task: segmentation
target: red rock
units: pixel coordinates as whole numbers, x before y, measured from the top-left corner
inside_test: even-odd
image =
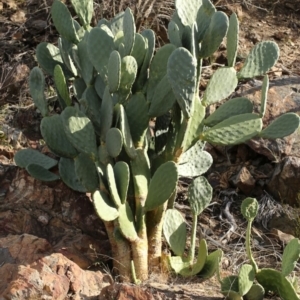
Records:
[[[251,193],[255,187],[255,180],[249,171],[246,167],[242,167],[238,174],[236,175],[232,181],[233,184],[237,187],[246,195],[252,194]]]
[[[0,239],[0,251],[3,265],[0,269],[0,295],[5,299],[24,299],[28,300],[35,299],[50,299],[61,300],[66,299],[70,293],[74,299],[96,299],[100,293],[103,287],[107,285],[103,280],[103,274],[98,271],[96,272],[82,269],[76,264],[61,254],[57,253],[50,253],[52,247],[46,240],[38,238],[32,235],[25,234],[20,236],[9,235],[8,237]]]

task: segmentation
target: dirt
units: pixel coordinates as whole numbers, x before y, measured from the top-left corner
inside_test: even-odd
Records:
[[[51,0],[34,0],[30,1],[16,0],[0,0],[0,130],[5,131],[5,136],[0,139],[0,165],[7,165],[12,161],[14,153],[20,148],[29,146],[39,148],[41,136],[39,130],[40,116],[33,105],[29,94],[27,81],[30,69],[36,66],[35,49],[40,42],[46,41],[55,43],[58,35],[51,22],[50,13]],[[273,0],[214,0],[214,4],[221,10],[229,15],[233,12],[237,13],[240,23],[240,38],[238,60],[241,64],[245,56],[256,43],[262,40],[273,40],[277,42],[281,52],[279,60],[276,65],[269,73],[270,79],[279,78],[285,75],[300,75],[300,1],[296,0],[277,1]],[[214,278],[208,281],[202,282],[197,278],[185,279],[172,277],[167,274],[161,274],[159,278],[155,276],[145,285],[154,293],[158,293],[160,299],[191,299],[216,300],[222,298],[218,281]],[[229,244],[218,242],[229,226],[218,220],[219,209],[213,206],[210,212],[202,215],[200,222],[204,229],[207,224],[216,223],[216,232],[211,233],[209,240],[211,251],[219,247],[223,249],[225,253],[222,263],[222,277],[236,271],[245,259],[244,239],[245,225],[239,213],[240,202],[238,200],[234,211],[239,228]],[[172,11],[171,1],[161,5],[161,1],[157,1],[154,11],[149,11],[145,6],[142,11],[137,11],[140,27],[151,27],[159,33],[158,44],[162,44],[166,38],[165,26]],[[282,243],[271,239],[256,227],[257,236],[264,236],[270,240],[269,245],[264,248],[258,249],[255,254],[262,264],[273,265],[279,263],[282,250]],[[95,12],[94,21],[103,16],[107,18],[124,7],[129,1],[123,1],[123,6],[117,1],[99,1],[95,1]],[[46,78],[48,96],[53,92],[53,83],[50,78]],[[181,187],[183,192],[179,194],[179,208],[184,209],[184,204],[180,201],[180,197],[185,198],[185,182]],[[222,50],[215,57],[216,62],[222,61]]]

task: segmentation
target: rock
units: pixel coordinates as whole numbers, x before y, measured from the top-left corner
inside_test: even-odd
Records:
[[[112,299],[119,300],[154,300],[154,298],[150,292],[141,288],[142,287],[131,285],[114,283],[114,284],[108,286],[103,288],[100,295],[98,299],[101,300],[108,300]]]
[[[231,180],[233,184],[234,185],[240,189],[245,195],[250,195],[255,187],[255,180],[249,171],[246,167],[242,167],[241,169],[235,177]]]
[[[2,262],[2,266],[0,269],[0,295],[5,299],[54,299],[58,300],[69,299],[97,299],[103,287],[107,285],[103,280],[104,275],[100,272],[88,271],[83,270],[76,264],[61,254],[57,253],[51,253],[52,249],[51,245],[45,240],[32,235],[25,234],[23,235],[9,235],[8,237],[0,239],[0,250]]]
[[[294,77],[285,77],[274,80],[270,82],[270,88],[268,92],[268,99],[265,116],[263,120],[264,125],[268,125],[279,116],[284,113],[291,112],[300,112],[300,77]],[[287,155],[300,157],[300,133],[295,133],[282,139],[278,139],[274,141],[259,138],[250,140],[247,144],[256,152],[267,157],[272,161],[276,161],[277,162]],[[253,102],[256,112],[259,112],[261,99],[261,81],[253,80],[247,83],[240,86],[240,87],[234,95],[234,97],[246,97]]]
[[[46,239],[53,248],[55,252],[61,253],[78,264],[81,268],[86,268],[91,265],[96,261],[107,261],[110,255],[110,246],[103,223],[95,213],[92,203],[85,194],[74,192],[61,182],[46,184],[33,178],[24,169],[14,168],[5,168],[0,176],[0,236],[27,234],[35,235],[37,237]]]
[[[270,194],[272,194],[276,199],[280,199],[281,202],[292,206],[296,206],[300,207],[300,158],[296,157],[285,157],[281,163],[277,165],[275,169],[272,177],[267,187]]]
[[[277,239],[277,241],[281,242],[285,245],[289,243],[291,240],[295,238],[293,235],[285,233],[277,229],[273,228],[271,230],[272,235]]]

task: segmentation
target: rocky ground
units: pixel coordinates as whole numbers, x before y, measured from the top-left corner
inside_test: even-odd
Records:
[[[13,164],[14,152],[23,147],[43,148],[39,131],[40,116],[33,105],[28,92],[27,78],[31,68],[36,65],[34,54],[36,45],[43,41],[56,42],[57,34],[52,26],[49,12],[52,0],[33,1],[0,0],[0,128],[5,134],[0,141],[0,299],[196,299],[211,300],[223,299],[218,282],[215,278],[202,283],[198,277],[185,279],[164,273],[152,275],[142,287],[117,285],[118,279],[112,276],[109,244],[102,224],[95,214],[88,197],[70,190],[61,183],[43,184],[33,179]],[[244,236],[246,224],[240,213],[240,203],[247,195],[259,199],[261,209],[253,230],[254,254],[260,266],[270,266],[279,268],[284,245],[294,236],[300,237],[300,212],[292,206],[300,206],[300,134],[296,133],[287,138],[273,142],[252,139],[248,144],[229,148],[208,147],[216,163],[206,175],[215,190],[212,204],[199,219],[199,229],[208,241],[210,251],[220,247],[224,252],[221,276],[236,272],[245,260]],[[279,61],[269,73],[270,80],[269,101],[265,121],[266,125],[282,112],[300,112],[300,0],[283,1],[267,0],[214,0],[216,7],[228,14],[236,12],[240,21],[240,40],[238,61],[241,65],[245,56],[256,43],[262,40],[273,40],[278,43],[281,53]],[[157,43],[163,43],[166,38],[165,25],[173,7],[166,1],[161,6],[157,0],[152,12],[143,7],[136,11],[140,27],[151,27],[160,34]],[[234,96],[245,95],[256,104],[260,101],[261,78],[240,84]],[[95,20],[103,16],[107,17],[122,8],[119,1],[95,1]],[[189,208],[186,202],[186,191],[189,179],[182,178],[179,185],[177,206],[191,222]],[[201,83],[204,90],[212,71],[208,64]],[[224,50],[222,46],[213,60],[217,63],[224,63]],[[48,95],[53,94],[52,81],[47,79]],[[296,275],[300,277],[300,264],[296,268]],[[123,7],[136,2],[123,1]],[[226,212],[230,212],[231,218],[226,218]]]

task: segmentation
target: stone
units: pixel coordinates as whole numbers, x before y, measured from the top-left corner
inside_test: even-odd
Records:
[[[255,180],[249,171],[246,167],[242,167],[241,169],[235,177],[231,180],[234,185],[239,188],[239,190],[243,192],[246,195],[250,195],[255,187]]]
[[[45,240],[32,235],[25,234],[23,235],[10,235],[4,238],[0,238],[0,250],[2,267],[0,269],[0,295],[5,299],[25,299],[29,300],[38,299],[49,299],[63,300],[72,295],[72,299],[97,299],[103,287],[108,284],[103,281],[104,275],[99,271],[82,270],[78,265],[59,253],[51,253],[53,250],[50,244]]]
[[[283,159],[281,163],[277,164],[272,177],[270,181],[267,186],[268,188],[268,192],[282,203],[288,204],[292,206],[300,207],[300,157],[295,157],[290,156]]]

